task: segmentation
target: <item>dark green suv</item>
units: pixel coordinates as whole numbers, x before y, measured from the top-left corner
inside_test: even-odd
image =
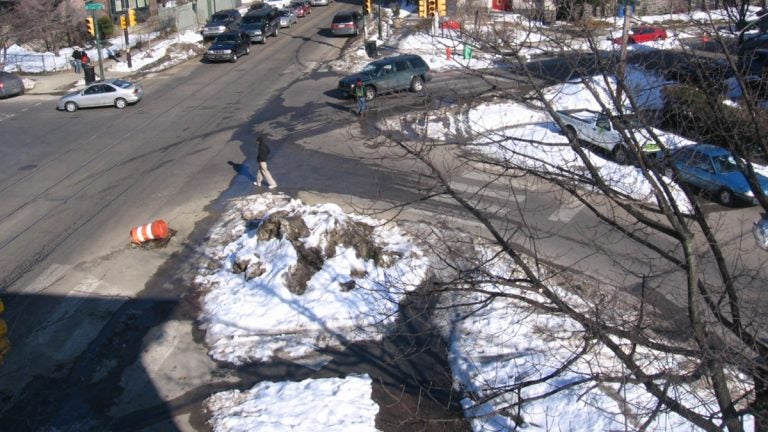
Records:
[[[376,95],[401,90],[410,90],[416,92],[422,91],[425,83],[432,79],[428,65],[419,55],[401,55],[382,59],[370,63],[363,68],[361,72],[342,78],[339,82],[338,88],[348,96],[354,95],[356,81],[360,78],[365,88],[366,100],[372,100]]]

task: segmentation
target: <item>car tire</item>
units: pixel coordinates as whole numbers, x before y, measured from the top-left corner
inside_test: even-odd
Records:
[[[237,61],[238,57],[236,53],[233,53],[231,56],[230,61],[231,63],[235,63]]]
[[[77,111],[78,107],[76,103],[74,102],[67,102],[65,105],[65,110],[68,112],[73,112]]]
[[[718,200],[722,205],[727,206],[734,206],[735,198],[733,192],[726,188],[722,188],[717,192],[717,196]]]
[[[410,83],[410,90],[413,92],[420,92],[424,90],[424,83],[422,79],[420,77],[416,76],[417,77],[413,77]]]
[[[279,28],[276,28],[274,32],[274,37],[277,37],[279,34]]]
[[[372,86],[366,86],[365,89],[365,97],[366,101],[370,101],[374,99],[376,95],[376,91],[374,87]]]
[[[569,142],[577,140],[577,133],[574,127],[570,126],[565,126],[564,130],[563,128],[563,133],[565,137],[569,140]]]
[[[124,109],[127,105],[127,101],[123,98],[116,98],[114,102],[114,106],[119,109]]]
[[[615,162],[621,165],[627,165],[629,158],[629,156],[625,147],[619,144],[620,145],[616,145],[613,151],[613,158]]]
[[[250,43],[248,47],[247,47],[245,51],[245,55],[249,55],[250,53]]]

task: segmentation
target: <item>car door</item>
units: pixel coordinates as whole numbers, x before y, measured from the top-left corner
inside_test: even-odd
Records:
[[[700,152],[693,152],[687,163],[686,175],[685,180],[689,183],[702,189],[709,190],[717,189],[717,186],[714,168],[712,164],[711,158],[707,155]]]
[[[90,107],[99,106],[103,105],[104,95],[104,84],[95,84],[86,88],[81,95],[78,101],[78,105],[82,107]]]
[[[393,80],[394,67],[392,63],[390,63],[382,66],[379,70],[377,75],[375,79],[377,84],[378,93],[383,93],[393,91]]]
[[[393,70],[394,70],[392,79],[393,85],[393,89],[397,89],[399,90],[406,89],[410,87],[411,74],[411,69],[407,61],[405,59],[394,62],[393,66]]]

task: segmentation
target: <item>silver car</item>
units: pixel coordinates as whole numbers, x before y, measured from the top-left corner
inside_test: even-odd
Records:
[[[279,9],[280,21],[280,27],[285,28],[290,28],[294,24],[298,22],[297,16],[292,9]]]
[[[5,98],[16,95],[20,95],[24,94],[25,90],[24,84],[22,80],[18,75],[8,72],[0,71],[0,98]]]
[[[92,83],[80,91],[67,94],[59,99],[57,107],[60,110],[65,110],[69,112],[75,112],[78,108],[108,106],[113,106],[120,109],[124,108],[129,104],[137,103],[143,97],[143,87],[138,83],[134,83],[121,79],[111,79]]]

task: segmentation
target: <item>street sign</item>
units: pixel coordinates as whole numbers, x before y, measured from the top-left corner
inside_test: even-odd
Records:
[[[90,11],[94,11],[103,9],[103,5],[99,3],[86,3],[85,6],[85,10]]]

